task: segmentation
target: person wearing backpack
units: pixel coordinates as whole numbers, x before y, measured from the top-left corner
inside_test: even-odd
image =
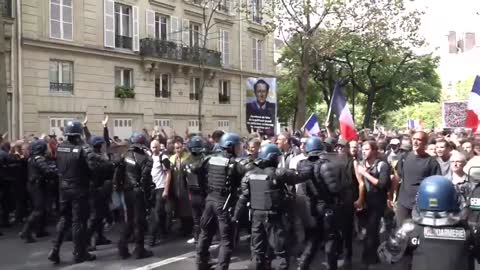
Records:
[[[361,270],[368,269],[370,265],[378,263],[378,259],[376,251],[380,243],[379,237],[380,222],[387,205],[387,196],[390,186],[390,167],[388,163],[378,157],[378,147],[376,141],[365,141],[362,146],[362,152],[364,159],[363,164],[359,165],[357,169],[364,181],[366,194],[366,217],[365,215],[367,233],[364,242],[364,247],[361,260]]]

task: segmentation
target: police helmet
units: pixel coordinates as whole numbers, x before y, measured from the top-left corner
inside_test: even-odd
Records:
[[[93,136],[90,140],[90,144],[95,147],[96,146],[98,146],[104,144],[105,142],[104,138],[99,136]]]
[[[458,212],[460,209],[460,204],[458,199],[458,195],[454,186],[452,182],[445,177],[439,175],[436,175],[425,178],[420,185],[418,193],[417,198],[416,206],[419,211],[438,212]]]
[[[83,126],[79,121],[75,120],[68,122],[64,129],[64,135],[67,136],[79,136],[83,135]]]
[[[273,144],[267,144],[261,148],[258,154],[258,158],[263,161],[277,162],[279,155],[280,157],[282,153],[281,152],[277,145]]]
[[[47,144],[45,140],[41,139],[37,139],[31,143],[31,151],[33,155],[44,155],[47,150]]]
[[[147,145],[147,139],[145,135],[143,133],[139,132],[136,132],[131,136],[130,141],[132,144],[140,144]]]
[[[203,142],[203,138],[199,136],[193,136],[189,141],[187,146],[189,151],[192,153],[200,153],[204,151],[205,149],[204,143]]]
[[[238,145],[241,143],[241,139],[240,136],[234,133],[225,133],[221,138],[219,142],[220,147],[224,149],[228,149],[232,148],[236,145]]]
[[[308,154],[312,152],[319,152],[324,150],[324,147],[322,141],[319,137],[311,137],[306,141],[305,146],[304,148],[306,153]]]

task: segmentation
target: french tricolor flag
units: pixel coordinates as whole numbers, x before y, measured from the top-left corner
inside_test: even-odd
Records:
[[[480,112],[480,77],[477,75],[474,82],[469,98],[467,106],[467,115],[465,125],[465,127],[470,128],[471,128],[473,132],[476,132],[479,124]]]
[[[423,128],[423,122],[421,120],[417,120],[415,119],[413,120],[408,120],[408,128],[413,129],[419,128]]]
[[[337,82],[332,96],[331,105],[332,112],[338,117],[340,125],[341,138],[348,141],[353,140],[358,140],[358,135],[354,123],[353,118],[348,106],[346,97],[343,92],[343,88],[340,82]]]
[[[312,136],[317,136],[319,135],[321,131],[316,114],[313,114],[313,112],[306,122],[304,126],[305,130],[306,131]]]

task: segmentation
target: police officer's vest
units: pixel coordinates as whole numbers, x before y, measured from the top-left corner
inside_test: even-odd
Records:
[[[283,193],[281,187],[278,186],[275,181],[272,177],[266,174],[258,173],[253,173],[248,176],[249,180],[250,192],[250,197],[251,209],[256,210],[263,210],[267,211],[272,210],[277,210],[281,209],[282,203]]]
[[[189,189],[195,191],[200,191],[201,187],[200,184],[200,176],[196,173],[191,172],[191,170],[187,169],[187,176],[186,174],[187,184]],[[190,156],[190,157],[187,161],[189,164],[194,166],[197,163],[195,162],[199,162],[202,160],[203,156],[199,156],[195,157],[196,156]]]
[[[57,164],[58,172],[61,183],[61,187],[68,188],[89,188],[89,169],[85,159],[83,151],[82,145],[74,145],[67,141],[59,145],[57,149]]]
[[[412,264],[412,270],[422,270],[426,269],[445,270],[453,270],[451,269],[465,270],[469,269],[469,247],[468,240],[470,236],[468,230],[460,226],[446,227],[435,227],[415,225],[415,231],[414,236],[410,240],[410,246],[414,246]]]
[[[28,179],[30,183],[34,184],[38,184],[42,185],[46,183],[47,179],[46,178],[40,171],[36,163],[41,159],[42,159],[42,156],[36,155],[35,156],[31,156],[28,160],[28,166],[27,164],[28,172]]]
[[[222,156],[212,156],[208,162],[208,191],[210,195],[217,197],[222,197],[227,198],[231,190],[231,178],[231,170],[233,169],[234,163],[230,162],[230,159]]]
[[[145,161],[148,158],[144,152],[139,152],[143,150],[137,148],[133,148],[126,152],[124,158],[126,177],[124,185],[125,185],[125,188],[140,187],[140,183],[142,175],[142,166]]]
[[[477,227],[480,223],[480,184],[477,184],[473,189],[467,199],[468,211],[468,222],[470,227]]]

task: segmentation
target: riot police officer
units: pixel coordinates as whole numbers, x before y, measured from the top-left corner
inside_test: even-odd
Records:
[[[204,157],[205,146],[202,137],[198,136],[193,136],[190,140],[187,145],[190,155],[186,161],[187,183],[190,195],[192,209],[193,225],[193,238],[195,243],[197,243],[200,232],[200,221],[203,211],[205,207],[206,187],[206,174],[199,172],[195,173],[190,169],[197,167],[204,160],[205,156]]]
[[[287,233],[285,224],[287,211],[287,205],[293,201],[287,199],[287,188],[286,184],[295,184],[297,179],[293,170],[289,176],[283,169],[276,169],[282,154],[279,148],[273,144],[267,144],[261,148],[257,159],[255,168],[246,173],[241,185],[242,193],[238,201],[235,212],[234,220],[238,220],[247,207],[247,202],[250,202],[250,207],[252,211],[252,236],[251,243],[252,255],[255,259],[256,269],[270,269],[266,257],[267,247],[271,248],[276,258],[275,269],[288,269],[288,257],[286,249],[287,241]]]
[[[128,241],[132,233],[134,233],[135,243],[134,255],[136,259],[140,259],[153,256],[153,252],[144,248],[145,229],[147,228],[146,214],[147,203],[146,198],[148,198],[152,188],[151,172],[152,168],[152,159],[148,153],[147,142],[146,136],[142,133],[135,133],[130,137],[131,144],[124,156],[123,161],[123,166],[120,166],[119,169],[123,168],[124,172],[123,174],[125,179],[123,185],[126,208],[126,223],[123,228],[118,246],[119,254],[123,260],[131,256],[128,250]]]
[[[20,236],[27,243],[36,242],[32,235],[32,227],[37,225],[37,231],[45,231],[46,224],[47,196],[47,192],[48,182],[57,177],[57,173],[56,168],[50,167],[46,161],[45,156],[47,149],[47,143],[43,140],[37,140],[31,143],[31,154],[28,160],[28,181],[29,179],[28,187],[30,195],[32,199],[33,209],[24,226]]]
[[[473,230],[469,228],[464,219],[461,218],[460,201],[454,186],[446,177],[436,175],[424,179],[420,185],[415,206],[412,212],[412,220],[405,221],[397,231],[386,242],[382,243],[378,249],[378,254],[381,261],[387,263],[394,263],[399,261],[405,253],[412,254],[412,270],[436,269],[441,270],[449,270],[453,269],[464,270],[473,269],[473,258],[480,259],[480,237],[477,224]]]
[[[90,187],[90,195],[89,199],[90,209],[90,216],[87,227],[87,236],[90,241],[90,250],[95,250],[97,245],[104,245],[109,244],[112,242],[103,235],[103,219],[107,216],[109,209],[109,200],[112,190],[112,185],[111,180],[113,176],[113,164],[107,159],[106,155],[103,155],[101,150],[105,142],[104,138],[99,136],[93,136],[90,140],[90,144],[93,148],[93,152],[98,156],[98,158],[103,160],[104,166],[98,168],[92,176],[92,180]]]
[[[47,258],[55,263],[60,263],[59,250],[64,238],[67,228],[71,225],[73,234],[74,252],[74,259],[76,263],[94,260],[95,256],[87,252],[86,224],[88,217],[88,194],[91,175],[99,166],[102,166],[104,161],[97,155],[93,153],[90,147],[84,143],[81,137],[83,134],[83,128],[81,123],[77,121],[69,121],[64,130],[64,135],[67,136],[67,140],[60,144],[57,149],[57,164],[60,186],[60,219],[57,226],[57,234],[53,248]]]
[[[221,151],[214,154],[205,160],[199,169],[204,171],[208,175],[207,180],[207,194],[205,208],[200,221],[201,230],[197,247],[197,262],[199,270],[210,269],[209,262],[209,249],[212,239],[217,229],[217,220],[220,237],[220,245],[218,259],[217,270],[224,269],[228,269],[233,246],[234,228],[231,215],[231,209],[235,206],[238,188],[242,178],[245,173],[243,168],[235,158],[241,153],[241,139],[237,134],[227,133],[221,137],[219,144]]]
[[[311,179],[307,183],[305,192],[310,199],[311,203],[312,214],[316,219],[316,227],[306,229],[309,236],[298,265],[298,270],[308,269],[314,255],[319,245],[323,241],[325,244],[325,254],[329,270],[337,270],[337,266],[339,235],[336,209],[337,209],[338,192],[340,191],[340,185],[339,180],[341,176],[341,170],[343,165],[338,163],[333,155],[329,153],[325,153],[323,144],[319,137],[310,137],[305,144],[305,151],[308,159],[300,161],[298,165],[298,170],[300,174],[312,175]]]

